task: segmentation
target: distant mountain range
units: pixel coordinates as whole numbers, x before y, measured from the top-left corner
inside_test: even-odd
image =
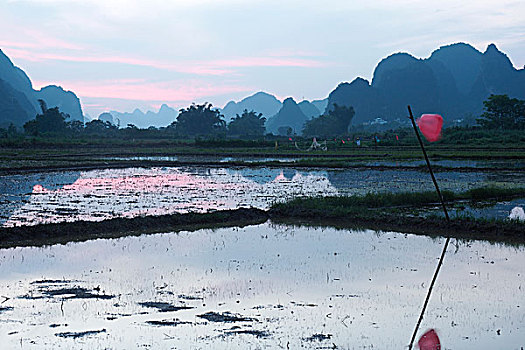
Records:
[[[228,102],[220,112],[224,115],[227,122],[228,122],[237,115],[241,115],[244,110],[253,111],[260,113],[267,119],[266,126],[267,131],[277,134],[279,127],[291,127],[296,133],[300,134],[305,121],[318,116],[326,109],[328,99],[320,100],[316,100],[311,102],[306,100],[302,101],[298,104],[291,98],[285,99],[282,103],[274,96],[265,92],[258,92],[245,98],[238,102],[232,101]]]
[[[58,86],[53,85],[47,86],[39,90],[34,90],[30,80],[24,71],[14,65],[8,57],[0,49],[0,127],[7,127],[12,123],[19,127],[29,120],[34,119],[37,113],[42,113],[38,101],[40,99],[44,100],[49,108],[55,107],[59,107],[61,111],[70,115],[70,120],[78,120],[83,121],[83,115],[79,99],[73,92],[65,90]]]
[[[220,111],[224,116],[226,121],[228,122],[237,115],[241,115],[245,109],[249,111],[253,110],[258,113],[262,113],[264,117],[268,118],[276,114],[282,106],[282,103],[274,96],[264,92],[258,92],[245,98],[238,102],[232,101],[228,102]]]
[[[132,124],[139,128],[147,128],[151,126],[159,127],[163,127],[167,126],[177,119],[178,112],[174,109],[165,104],[162,104],[158,112],[147,111],[146,113],[142,112],[139,108],[130,113],[126,112],[110,111],[109,113],[112,118],[109,117],[107,112],[100,115],[104,115],[104,120],[112,122],[112,124],[117,125],[124,129],[128,124]],[[101,119],[99,115],[99,119]]]
[[[483,54],[466,43],[458,43],[438,48],[428,59],[418,59],[406,53],[396,53],[382,60],[376,67],[371,84],[365,79],[357,78],[350,83],[341,83],[329,96],[327,109],[335,104],[353,106],[356,113],[352,124],[357,124],[380,118],[390,121],[407,117],[407,105],[410,104],[416,115],[423,113],[441,113],[446,122],[480,115],[483,109],[483,102],[491,94],[506,94],[512,97],[525,99],[525,70],[514,68],[508,57],[491,43]]]
[[[491,94],[505,94],[515,98],[525,99],[525,69],[515,69],[508,57],[492,43],[483,53],[466,43],[458,43],[441,47],[433,52],[429,58],[419,59],[407,53],[396,53],[381,60],[374,70],[372,81],[357,77],[350,83],[341,83],[323,100],[297,102],[290,97],[281,102],[274,96],[265,92],[258,92],[237,102],[231,100],[220,110],[227,122],[245,110],[262,113],[267,120],[267,130],[276,134],[281,127],[290,127],[299,135],[306,121],[321,114],[326,114],[334,104],[352,106],[356,112],[351,124],[356,125],[376,120],[392,121],[405,119],[407,112],[406,106],[410,104],[416,115],[423,113],[438,113],[444,116],[445,123],[461,119],[474,119],[483,111],[483,101]],[[28,76],[19,68],[15,66],[0,49],[0,127],[6,127],[11,123],[20,126],[40,112],[38,99],[44,99],[49,107],[58,106],[62,112],[69,113],[72,119],[83,120],[80,102],[74,93],[53,85],[35,91]],[[176,119],[178,112],[166,105],[162,105],[158,112],[143,112],[137,109],[131,113],[112,111],[104,119],[124,127],[130,124],[143,128],[168,125]]]
[[[302,129],[306,121],[311,118],[307,117],[299,105],[295,102],[293,98],[288,98],[283,101],[281,109],[272,117],[268,119],[266,125],[267,131],[276,134],[287,134],[284,132],[280,132],[279,127],[289,127],[293,129],[293,133],[301,134]],[[308,107],[316,108],[314,106],[308,103]],[[303,106],[304,109],[304,103]]]

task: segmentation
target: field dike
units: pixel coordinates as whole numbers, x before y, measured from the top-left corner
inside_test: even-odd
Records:
[[[192,231],[207,228],[238,227],[261,224],[269,220],[276,224],[322,226],[328,226],[343,229],[370,229],[382,231],[392,231],[439,237],[450,237],[467,240],[482,240],[521,245],[525,244],[525,222],[505,219],[490,219],[456,216],[448,223],[443,217],[435,215],[421,215],[425,207],[435,206],[439,204],[439,200],[435,192],[409,192],[404,193],[384,193],[361,196],[320,197],[298,198],[285,203],[274,204],[269,210],[253,208],[243,208],[203,213],[172,214],[156,216],[143,216],[132,218],[117,218],[100,221],[83,221],[0,228],[0,248],[62,244],[102,238],[113,238],[155,233],[169,232]],[[478,188],[461,193],[443,192],[443,196],[448,206],[458,202],[498,201],[525,197],[525,188]]]

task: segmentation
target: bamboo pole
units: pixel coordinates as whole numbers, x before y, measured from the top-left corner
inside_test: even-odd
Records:
[[[412,350],[415,339],[421,323],[423,319],[426,308],[430,299],[431,294],[439,273],[441,267],[450,241],[450,237],[447,237],[445,241],[441,255],[439,261],[432,279],[417,323],[411,338],[408,349]],[[448,223],[450,220],[442,195],[436,180],[429,161],[427,154],[420,136],[418,131],[416,125],[412,112],[410,105],[408,106],[409,116],[411,121],[416,135],[422,150],[428,168],[437,193],[441,202],[445,217]]]

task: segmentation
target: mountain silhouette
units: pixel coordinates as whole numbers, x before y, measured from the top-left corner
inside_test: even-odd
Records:
[[[301,110],[305,116],[309,119],[316,117],[318,117],[321,113],[321,112],[315,105],[310,102],[306,100],[302,100],[298,105]]]
[[[241,115],[245,109],[249,111],[254,111],[258,113],[262,113],[267,119],[276,114],[282,106],[282,104],[275,96],[261,91],[245,98],[238,102],[232,101],[228,102],[221,111],[224,116],[226,121],[228,122],[237,115]]]
[[[71,91],[65,91],[62,87],[54,85],[49,85],[35,92],[35,96],[39,99],[43,99],[45,101],[49,108],[55,107],[59,107],[60,111],[70,115],[71,120],[78,120],[83,121],[83,116],[80,101],[78,97]]]
[[[11,124],[17,125],[19,126],[35,117],[36,111],[32,103],[28,99],[25,94],[15,89],[8,83],[0,78],[0,128],[7,128]]]
[[[312,104],[319,110],[321,114],[326,110],[326,107],[328,103],[328,98],[324,98],[326,99],[319,100],[315,100],[311,101],[311,105]]]
[[[442,114],[446,122],[480,114],[483,109],[483,102],[492,94],[506,94],[512,97],[525,99],[525,70],[514,68],[509,58],[492,44],[482,53],[466,43],[457,43],[441,47],[433,52],[428,59],[418,59],[407,53],[395,53],[380,61],[374,71],[372,82],[358,77],[350,83],[342,83],[330,93],[325,113],[335,104],[353,106],[356,113],[352,123],[353,125],[380,118],[391,121],[404,118],[407,114],[406,105],[411,105],[416,115],[423,113],[437,113]]]
[[[288,98],[283,101],[282,108],[273,116],[267,121],[266,126],[267,131],[277,135],[280,127],[290,127],[293,129],[293,133],[300,135],[305,123],[309,118],[304,114],[299,106],[293,98]]]
[[[151,126],[159,127],[163,127],[168,125],[175,121],[179,113],[174,109],[165,104],[162,104],[158,112],[147,111],[146,114],[137,108],[132,113],[113,111],[109,112],[113,118],[113,124],[117,125],[124,128],[129,124],[132,124],[139,128],[147,128]],[[110,120],[108,116],[105,116],[106,120]]]
[[[20,127],[26,122],[35,118],[36,114],[41,112],[38,101],[38,99],[43,99],[46,103],[48,108],[59,107],[60,111],[70,115],[70,120],[78,120],[83,121],[83,115],[79,99],[72,91],[66,91],[60,87],[53,85],[47,86],[39,90],[34,90],[30,79],[23,70],[15,66],[7,56],[0,49],[0,127],[13,123],[15,125]]]

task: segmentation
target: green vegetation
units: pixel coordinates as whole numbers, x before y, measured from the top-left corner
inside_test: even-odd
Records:
[[[478,122],[483,128],[502,130],[525,129],[525,101],[514,98],[510,98],[506,95],[491,95],[484,103],[484,112]]]
[[[297,198],[285,203],[280,203],[272,205],[272,210],[284,215],[295,212],[311,211],[311,214],[330,217],[353,213],[364,213],[369,210],[374,211],[379,208],[383,210],[388,209],[393,209],[417,207],[427,205],[439,204],[440,200],[435,191],[425,191],[423,192],[379,193],[369,193],[363,196],[345,196],[319,197]],[[472,189],[461,193],[456,193],[449,191],[442,191],[443,199],[447,202],[466,200],[474,201],[487,200],[500,200],[525,197],[525,188],[512,188],[485,187]]]
[[[147,143],[152,144],[159,142],[196,144],[195,140],[220,140],[224,141],[221,147],[231,149],[245,146],[233,140],[261,141],[260,149],[266,153],[271,152],[276,140],[279,142],[278,153],[284,150],[295,150],[294,143],[286,144],[287,139],[292,136],[291,130],[281,130],[282,137],[264,133],[265,118],[258,112],[245,110],[242,115],[238,115],[227,125],[219,111],[210,104],[193,105],[181,110],[177,120],[167,127],[140,129],[130,123],[124,128],[119,128],[108,121],[94,120],[84,124],[78,121],[67,122],[68,116],[55,107],[50,109],[41,101],[42,114],[38,114],[35,119],[25,123],[23,132],[12,125],[5,129],[0,127],[0,145],[47,144],[91,145],[104,144],[115,145]],[[522,131],[525,127],[525,102],[505,95],[491,95],[484,103],[485,111],[478,120],[479,125],[466,127],[450,127],[444,130],[442,139],[432,144],[432,149],[444,149],[456,145],[466,145],[486,150],[516,148],[525,148],[525,135]],[[418,146],[412,129],[406,127],[377,132],[353,129],[348,132],[348,127],[355,113],[352,107],[334,105],[326,115],[315,118],[306,123],[303,131],[304,137],[293,136],[294,142],[311,144],[311,137],[317,137],[319,141],[327,140],[329,152],[336,151],[343,154],[353,149],[365,149],[371,147],[392,153],[403,147]],[[361,147],[357,147],[356,139],[360,139]]]
[[[68,128],[73,129],[80,127],[83,128],[83,123],[75,121],[67,124],[66,120],[70,115],[60,112],[58,107],[48,109],[45,101],[40,99],[39,102],[41,107],[42,113],[37,115],[33,120],[29,121],[24,124],[24,129],[27,134],[34,136],[41,134],[49,133],[64,134]]]
[[[391,231],[396,231],[433,236],[447,236],[465,239],[480,239],[510,243],[525,244],[525,222],[512,220],[480,219],[460,215],[452,218],[450,224],[442,216],[421,216],[425,206],[436,206],[440,203],[437,194],[433,192],[407,193],[391,193],[369,194],[362,196],[306,198],[297,198],[286,203],[281,203],[273,205],[269,212],[272,221],[290,224],[306,224],[347,228],[364,228]],[[461,193],[455,193],[447,191],[443,193],[445,199],[449,206],[454,202],[468,200],[474,203],[481,200],[499,200],[525,197],[525,188],[508,189],[491,187],[475,189]]]
[[[212,108],[212,104],[206,104],[200,105],[192,104],[191,106],[185,109],[181,109],[176,121],[171,124],[168,128],[174,128],[177,134],[187,136],[210,135],[214,135],[222,133],[226,131],[226,124],[218,110]]]
[[[266,120],[261,113],[257,114],[257,112],[244,110],[241,116],[237,114],[228,125],[228,132],[231,136],[238,137],[262,137],[265,133],[265,122]]]

